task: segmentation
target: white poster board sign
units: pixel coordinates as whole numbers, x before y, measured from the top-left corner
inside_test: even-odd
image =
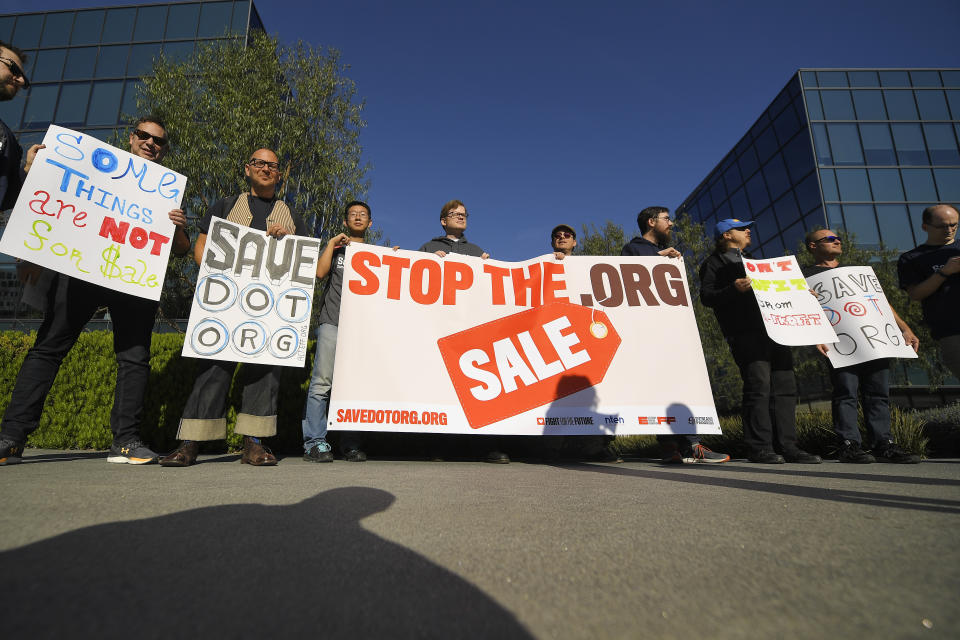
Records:
[[[0,241],[0,251],[72,277],[143,298],[159,301],[175,227],[168,217],[169,211],[180,207],[187,178],[162,166],[111,146],[89,135],[51,124],[43,140],[46,147],[38,152]]]
[[[242,226],[214,217],[209,228],[182,353],[187,357],[299,367],[305,362],[314,287],[320,244],[315,238],[288,235],[279,240],[261,231]]]
[[[751,279],[751,285],[769,337],[778,344],[794,346],[836,342],[837,338],[816,298],[810,294],[808,285],[795,258],[791,256],[756,260],[745,258],[743,260],[747,276]]]
[[[334,430],[389,431],[486,434],[558,434],[719,433],[719,426],[682,260],[655,257],[569,257],[558,261],[551,255],[514,263],[449,254],[442,259],[433,254],[350,243],[346,252],[336,362],[327,427]]]
[[[829,345],[828,358],[834,368],[845,367],[880,358],[916,358],[917,354],[905,341],[881,286],[872,268],[867,266],[852,266],[835,268],[807,278],[838,338],[837,342]]]

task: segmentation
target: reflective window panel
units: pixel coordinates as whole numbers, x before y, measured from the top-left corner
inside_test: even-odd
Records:
[[[884,106],[881,90],[859,90],[852,92],[853,100],[857,119],[862,120],[883,120],[887,118],[886,110]]]
[[[933,172],[939,196],[939,201],[943,202],[954,203],[960,202],[960,169],[956,168],[934,168]]]
[[[41,35],[44,16],[42,14],[21,15],[17,19],[12,40],[21,50],[36,48],[39,44]]]
[[[195,3],[193,4],[183,4],[170,6],[167,22],[166,35],[166,39],[194,39],[196,35],[200,12],[200,5]]]
[[[231,19],[233,4],[232,2],[204,2],[201,8],[198,37],[203,38],[217,37],[226,34],[231,24]]]
[[[884,123],[868,123],[859,125],[863,146],[865,160],[867,165],[897,165],[897,159],[888,125]]]
[[[75,127],[84,125],[90,90],[90,82],[64,83],[61,89],[55,120],[58,125],[69,127]]]
[[[123,81],[101,81],[94,84],[87,120],[87,125],[112,125],[117,122],[120,108],[123,86]]]
[[[843,124],[831,123],[827,125],[834,164],[839,165],[862,165],[864,161],[856,124]]]
[[[35,85],[31,87],[23,119],[23,128],[47,128],[52,122],[58,93],[59,85]]]
[[[833,91],[821,91],[821,98],[825,119],[830,120],[855,120],[853,104],[849,91],[841,90],[835,90]]]
[[[854,236],[854,242],[859,245],[870,248],[878,248],[880,243],[880,239],[873,204],[842,204],[846,230]]]
[[[819,172],[822,191],[824,200],[829,202],[840,200],[839,192],[834,169],[821,169]]]
[[[900,204],[876,204],[876,211],[880,227],[882,240],[886,247],[904,251],[912,248],[918,244],[913,235],[913,231],[907,207]]]
[[[75,47],[69,49],[63,75],[64,80],[88,79],[93,77],[96,63],[98,47]]]
[[[903,168],[901,171],[906,199],[909,201],[936,201],[938,197],[931,170],[923,168]]]
[[[61,78],[67,51],[66,49],[49,49],[36,52],[36,62],[30,80],[35,83],[50,82],[59,82]]]
[[[869,183],[867,177],[866,170],[861,168],[849,168],[851,169],[838,168],[836,171],[836,177],[841,201],[867,202],[872,200]]]
[[[107,10],[105,22],[102,34],[102,42],[129,42],[132,36],[134,24],[136,17],[136,8],[115,8]]]
[[[884,168],[880,169],[869,169],[868,173],[873,194],[873,200],[878,201],[904,201],[905,199],[903,188],[901,183],[899,170],[894,168]]]
[[[65,12],[63,13],[53,13],[47,14],[41,41],[41,46],[46,47],[51,47],[64,46],[69,44],[74,18],[74,12]]]
[[[924,123],[922,126],[929,152],[931,164],[936,165],[960,165],[960,154],[954,134],[954,126],[948,123]]]
[[[135,30],[134,31],[134,40],[139,41],[148,41],[161,40],[164,35],[164,30],[167,17],[167,5],[155,6],[146,6],[138,8]]]
[[[899,164],[904,165],[927,165],[929,161],[923,139],[921,128],[919,124],[905,123],[893,123],[891,127]]]
[[[889,116],[891,120],[918,120],[918,113],[914,99],[914,92],[903,90],[887,90],[883,92]]]
[[[76,45],[87,45],[99,43],[104,20],[104,10],[89,10],[87,11],[77,11],[71,38],[71,44]]]

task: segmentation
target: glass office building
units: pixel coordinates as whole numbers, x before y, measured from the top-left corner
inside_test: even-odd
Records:
[[[709,228],[722,218],[756,220],[752,249],[755,256],[770,257],[796,251],[805,233],[816,225],[853,232],[859,245],[905,250],[921,243],[926,237],[920,228],[920,211],[937,202],[960,204],[960,69],[810,69],[797,72],[744,136],[678,208]]]
[[[25,71],[32,85],[28,91],[21,90],[13,100],[0,103],[0,117],[14,132],[24,149],[41,140],[48,126],[54,124],[86,132],[103,140],[109,140],[117,129],[127,129],[130,116],[136,115],[136,88],[141,79],[150,73],[154,59],[161,54],[175,60],[191,54],[199,43],[226,38],[247,37],[251,30],[265,30],[259,15],[251,0],[200,1],[0,15],[0,39],[22,49],[27,57]],[[0,253],[0,317],[13,315],[20,297],[20,288],[13,271],[13,259]],[[6,211],[0,214],[0,230],[4,226]]]

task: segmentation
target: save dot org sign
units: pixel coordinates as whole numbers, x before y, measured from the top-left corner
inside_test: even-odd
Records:
[[[51,125],[42,142],[47,147],[38,152],[0,241],[0,251],[63,274],[125,293],[159,301],[175,226],[169,221],[168,212],[180,206],[187,180],[185,176],[105,143],[90,135]]]
[[[279,239],[267,236],[265,232],[237,225],[220,218],[213,218],[207,236],[182,353],[186,357],[287,366],[303,366],[305,362],[313,294],[320,244],[316,239],[292,235]]]
[[[829,345],[828,357],[834,369],[881,358],[916,358],[917,354],[905,341],[877,277],[871,267],[837,267],[810,277],[807,280],[822,306],[828,320],[835,330],[838,341]]]
[[[566,435],[653,433],[720,433],[682,261],[656,257],[569,257],[558,261],[551,255],[515,263],[453,255],[440,258],[431,254],[352,243],[347,247],[335,369],[328,424],[332,430],[391,431],[487,434]]]

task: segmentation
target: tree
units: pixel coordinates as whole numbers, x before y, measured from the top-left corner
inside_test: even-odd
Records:
[[[621,250],[625,243],[625,236],[623,228],[608,219],[600,231],[592,222],[590,226],[582,225],[582,237],[578,240],[577,247],[574,253],[578,255],[589,255],[593,256],[610,255],[620,255]]]
[[[364,104],[357,99],[355,86],[335,50],[320,51],[300,42],[290,48],[263,34],[253,34],[246,45],[237,38],[199,47],[193,56],[179,63],[160,58],[154,64],[153,76],[144,80],[136,102],[140,114],[154,114],[166,122],[172,149],[164,164],[189,177],[183,205],[193,226],[216,199],[246,191],[242,167],[254,150],[264,147],[274,150],[280,159],[283,181],[278,195],[303,216],[311,235],[326,238],[340,231],[343,204],[352,199],[362,199],[368,187],[365,176],[369,168],[362,160],[359,133],[366,123],[361,116]],[[191,257],[171,259],[161,310],[167,317],[185,317],[190,311],[195,270]]]

